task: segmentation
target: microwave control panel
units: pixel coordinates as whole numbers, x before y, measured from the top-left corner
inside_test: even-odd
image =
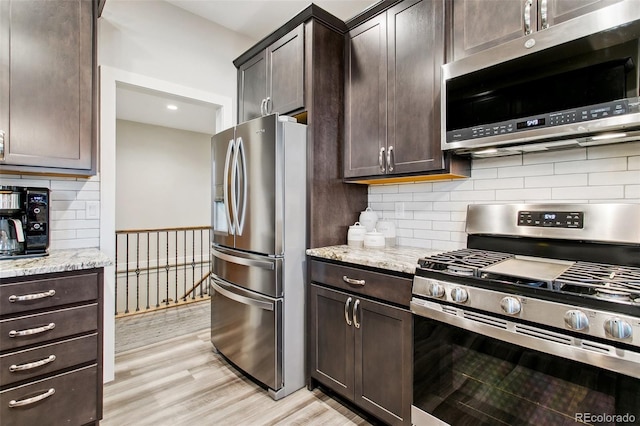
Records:
[[[518,226],[524,226],[552,228],[576,228],[581,229],[584,225],[584,212],[554,211],[518,211]]]
[[[447,142],[454,142],[518,132],[538,128],[559,126],[573,123],[590,121],[603,118],[620,115],[624,115],[630,112],[628,99],[620,100],[556,112],[541,114],[540,115],[494,123],[447,131]]]

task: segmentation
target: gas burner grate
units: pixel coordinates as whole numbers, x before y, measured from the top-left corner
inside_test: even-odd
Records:
[[[584,262],[577,262],[559,276],[555,281],[556,288],[573,293],[581,293],[594,295],[601,298],[625,300],[625,298],[634,301],[640,298],[640,268],[623,266]]]
[[[473,249],[463,249],[455,251],[442,253],[419,260],[420,267],[427,270],[433,270],[444,271],[456,275],[475,275],[477,270],[484,268],[509,258],[513,258],[512,254]]]

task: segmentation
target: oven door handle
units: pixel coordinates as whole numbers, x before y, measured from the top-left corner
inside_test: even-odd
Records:
[[[566,334],[548,330],[498,317],[465,310],[459,307],[441,304],[413,297],[410,306],[411,311],[416,315],[427,318],[474,333],[478,333],[502,341],[568,359],[638,378],[640,378],[640,353],[585,339],[578,339]]]

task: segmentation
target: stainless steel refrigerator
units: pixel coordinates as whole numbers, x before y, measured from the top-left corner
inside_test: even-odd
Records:
[[[243,371],[266,386],[274,399],[279,399],[304,386],[304,283],[306,236],[306,189],[307,175],[306,126],[274,114],[243,123],[212,136],[212,212],[211,341],[215,349]]]

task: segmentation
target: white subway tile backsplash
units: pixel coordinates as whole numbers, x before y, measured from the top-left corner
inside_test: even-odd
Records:
[[[498,170],[497,168],[487,168],[485,169],[472,169],[471,172],[471,177],[477,184],[477,182],[482,179],[493,179],[497,178]]]
[[[553,173],[553,163],[547,163],[545,164],[538,164],[522,166],[509,167],[505,167],[498,170],[498,178],[524,177],[529,176],[548,175]]]
[[[624,186],[620,185],[621,186],[599,186],[581,187],[559,188],[552,188],[552,198],[557,199],[577,200],[579,199],[596,200],[624,199]]]
[[[576,149],[563,150],[551,151],[547,151],[539,153],[531,153],[524,156],[523,160],[523,164],[528,165],[532,164],[549,163],[568,161],[585,160],[587,156],[586,148],[580,148]]]
[[[512,166],[518,166],[523,164],[523,160],[522,155],[511,155],[513,156],[497,157],[482,159],[474,159],[472,162],[472,170],[487,168],[502,168]]]
[[[625,199],[640,199],[640,184],[638,185],[626,185],[625,188]]]
[[[632,171],[591,173],[589,175],[589,185],[608,185],[631,184],[640,184],[640,170],[636,171]]]
[[[572,174],[581,173],[602,172],[621,171],[626,170],[627,164],[627,157],[617,157],[615,158],[607,158],[591,160],[564,162],[555,163],[555,174]]]
[[[413,194],[409,193],[384,193],[386,194],[382,194],[382,201],[386,203],[389,202],[413,201]]]
[[[397,193],[399,192],[398,185],[371,185],[368,189],[369,194],[378,194]]]
[[[552,193],[550,188],[535,188],[531,189],[516,189],[496,190],[496,200],[501,202],[505,201],[516,200],[534,200],[543,201],[551,199]]]
[[[451,212],[425,211],[416,211],[414,214],[414,218],[417,220],[426,220],[443,221],[447,221],[451,220]]]
[[[530,176],[524,178],[524,186],[527,188],[549,188],[557,185],[568,186],[586,186],[588,183],[588,174],[569,174],[571,175],[554,176],[556,175],[544,176]]]
[[[640,155],[640,142],[628,142],[626,143],[597,146],[587,147],[587,158],[591,159],[618,157],[625,157],[629,156]]]
[[[471,204],[488,203],[586,203],[625,202],[640,203],[640,142],[622,144],[473,160],[470,179],[396,185],[397,190],[392,189],[394,185],[386,185],[379,189],[370,189],[369,200],[379,200],[377,193],[412,195],[412,201],[403,201],[405,218],[397,221],[398,244],[437,250],[452,250],[464,247],[466,243],[465,223],[467,206]],[[395,203],[382,203],[388,210],[378,212],[384,217],[395,218]]]
[[[517,178],[489,179],[479,180],[474,180],[474,190],[499,189],[503,189],[524,188],[524,178],[519,177]]]
[[[451,201],[490,201],[496,199],[496,190],[472,190],[470,191],[455,191],[451,192]]]

